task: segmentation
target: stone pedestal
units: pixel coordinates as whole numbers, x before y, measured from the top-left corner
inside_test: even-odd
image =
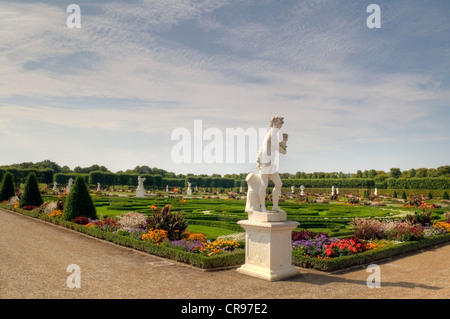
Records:
[[[299,271],[292,265],[292,230],[297,227],[298,223],[293,221],[286,221],[286,212],[259,212],[249,211],[249,220],[243,220],[238,222],[246,231],[246,246],[245,264],[236,270],[240,273],[271,281],[279,280],[294,276],[299,275]]]
[[[136,189],[136,197],[145,197],[145,189]]]

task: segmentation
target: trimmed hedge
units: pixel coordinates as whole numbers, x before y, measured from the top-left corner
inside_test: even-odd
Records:
[[[11,172],[7,172],[3,177],[2,185],[0,187],[0,201],[8,200],[15,195],[14,182],[14,177]]]
[[[20,200],[20,207],[29,206],[35,206],[37,207],[43,204],[43,200],[40,193],[37,179],[36,174],[33,172],[28,175],[24,188],[24,191],[22,196]]]
[[[353,255],[333,258],[329,259],[321,259],[297,256],[293,256],[293,264],[300,267],[308,268],[312,268],[323,271],[334,271],[358,265],[364,265],[396,256],[419,250],[425,248],[445,243],[450,241],[450,234],[443,235],[437,236],[430,238],[426,238],[416,241],[404,242],[393,246],[367,251]]]
[[[78,176],[75,181],[69,193],[64,206],[63,215],[63,219],[68,220],[73,220],[77,217],[82,216],[90,218],[95,219],[97,218],[96,209],[93,202],[86,184],[83,177]]]

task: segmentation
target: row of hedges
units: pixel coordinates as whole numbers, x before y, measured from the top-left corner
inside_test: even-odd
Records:
[[[323,271],[334,271],[343,269],[358,265],[366,265],[375,262],[380,261],[400,255],[420,250],[421,249],[430,247],[445,243],[450,241],[450,234],[443,235],[427,238],[416,241],[403,242],[394,246],[382,248],[375,250],[370,250],[352,255],[327,259],[321,259],[298,256],[293,255],[293,264],[300,267],[308,268],[312,268]]]
[[[227,178],[194,177],[190,176],[185,179],[167,178],[160,175],[120,173],[115,173],[99,171],[95,171],[82,175],[87,183],[96,185],[95,184],[99,183],[103,186],[121,185],[122,186],[137,186],[138,182],[137,183],[138,176],[145,178],[144,185],[146,187],[150,187],[165,188],[167,185],[170,188],[179,188],[186,187],[188,182],[192,183],[192,187],[203,187],[226,188],[230,188],[235,187],[235,180]],[[69,178],[75,178],[78,174],[59,173],[55,175],[55,180],[58,184],[67,185]]]
[[[330,188],[333,186],[340,188],[367,188],[396,189],[450,189],[450,178],[440,178],[442,177],[431,178],[425,177],[427,178],[389,178],[382,182],[376,181],[370,178],[350,178],[340,179],[336,178],[312,179],[282,179],[283,187],[299,187],[302,185],[306,188]]]
[[[146,177],[144,184],[147,187],[165,188],[167,184],[170,188],[176,187],[178,188],[185,187],[189,181],[193,187],[232,188],[246,185],[245,181],[236,180],[231,178],[216,177],[189,176],[184,179],[168,178],[158,175],[127,173],[115,173],[100,171],[93,171],[88,174],[64,173],[57,173],[56,175],[52,169],[26,169],[4,168],[0,170],[0,181],[7,171],[13,173],[15,183],[24,183],[29,173],[34,172],[36,175],[39,183],[52,184],[54,180],[60,185],[67,185],[69,178],[75,178],[82,175],[86,183],[93,185],[99,183],[103,186],[121,185],[124,186],[137,186],[137,176]],[[427,177],[423,178],[388,178],[383,181],[377,181],[372,178],[332,178],[310,179],[282,179],[283,183],[283,187],[299,187],[303,185],[307,188],[330,188],[333,186],[341,188],[368,189],[366,188],[395,189],[450,189],[450,178],[440,177]],[[268,185],[273,186],[272,180]]]
[[[13,175],[15,183],[20,184],[24,184],[27,178],[30,173],[35,173],[39,183],[48,184],[53,183],[54,173],[53,169],[22,169],[10,168],[6,169],[0,168],[0,180],[2,180],[5,174],[9,172]]]

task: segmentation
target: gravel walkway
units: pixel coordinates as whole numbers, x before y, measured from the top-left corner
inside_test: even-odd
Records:
[[[368,288],[366,281],[370,273],[361,267],[349,271],[331,274],[312,270],[299,268],[301,275],[286,281],[270,282],[240,274],[234,269],[219,271],[204,271],[182,264],[160,258],[90,237],[86,235],[0,208],[0,299],[23,299],[34,298],[41,299],[118,298],[133,299],[137,298],[168,299],[176,298],[191,299],[262,299],[357,298],[411,299],[420,298],[448,299],[450,295],[448,269],[450,269],[450,245],[445,245],[419,253],[390,260],[380,264],[381,274],[381,288]],[[66,268],[71,264],[79,265],[81,273],[81,288],[68,288],[66,281],[70,274]]]

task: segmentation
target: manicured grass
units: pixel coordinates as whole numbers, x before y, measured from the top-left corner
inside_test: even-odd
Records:
[[[228,235],[236,232],[234,231],[221,228],[207,226],[201,225],[189,225],[187,229],[187,231],[194,233],[201,233],[205,235],[209,240],[214,240],[219,236],[224,235]]]

